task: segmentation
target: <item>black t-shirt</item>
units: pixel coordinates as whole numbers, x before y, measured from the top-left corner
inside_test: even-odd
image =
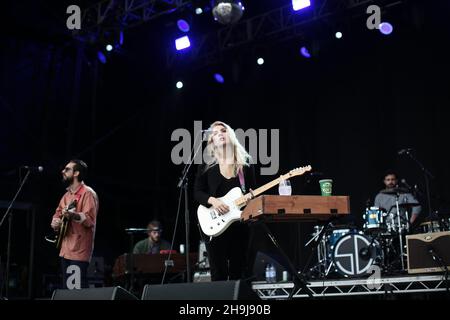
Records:
[[[194,195],[196,200],[201,204],[205,206],[209,206],[208,202],[208,198],[212,196],[218,198],[222,197],[234,187],[241,187],[240,183],[239,176],[234,177],[230,179],[226,179],[220,172],[219,165],[215,165],[205,171],[205,165],[200,165],[197,170],[197,174],[194,186]],[[246,192],[249,192],[249,189],[255,189],[256,185],[254,168],[251,164],[248,168],[247,166],[243,168]]]
[[[222,176],[222,180],[217,189],[216,193],[218,197],[221,197],[225,195],[232,189],[236,187],[241,187],[240,183],[239,176],[228,179]]]

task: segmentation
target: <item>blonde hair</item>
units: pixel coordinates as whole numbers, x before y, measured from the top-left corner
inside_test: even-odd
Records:
[[[243,169],[244,166],[250,166],[251,156],[245,149],[238,140],[236,136],[235,131],[227,124],[221,121],[216,121],[210,125],[209,129],[212,130],[216,126],[222,126],[226,128],[230,143],[230,149],[227,145],[227,150],[231,150],[233,158],[233,170],[235,177],[239,171]],[[213,136],[214,135],[210,134],[207,141],[207,145],[206,149],[207,155],[211,158],[206,160],[206,164],[205,171],[213,166],[218,163],[217,154],[217,148],[213,142]]]

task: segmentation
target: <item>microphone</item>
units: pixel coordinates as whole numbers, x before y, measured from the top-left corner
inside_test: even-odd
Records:
[[[398,154],[401,155],[407,153],[408,153],[414,149],[410,148],[404,148],[406,149],[402,149],[398,151]]]
[[[22,168],[26,169],[31,172],[43,172],[44,168],[41,166],[22,166]]]
[[[206,130],[201,130],[203,133],[208,134],[213,132],[213,130],[211,129],[204,129]]]
[[[414,188],[410,186],[406,181],[406,179],[401,179],[400,183],[401,181],[401,185],[402,184],[407,188],[410,190],[411,190]]]

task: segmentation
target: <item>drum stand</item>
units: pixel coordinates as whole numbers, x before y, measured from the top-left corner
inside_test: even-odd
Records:
[[[399,193],[397,193],[395,199],[395,204],[397,212],[396,211],[397,217],[397,222],[398,224],[397,229],[399,238],[400,252],[401,268],[403,272],[405,270],[405,266],[404,257],[407,255],[404,253],[403,238],[403,230],[401,220],[401,214],[399,208]],[[405,212],[407,221],[406,226],[407,230],[409,230],[409,225],[408,227],[409,221],[408,217],[408,213],[407,211]]]
[[[333,264],[332,260],[328,266],[327,250],[326,243],[326,239],[324,236],[333,225],[331,221],[325,225],[316,229],[316,233],[314,235],[305,245],[306,248],[311,242],[315,241],[317,256],[318,261],[313,267],[309,269],[309,272],[316,270],[318,270],[320,278],[325,278],[328,274]],[[313,254],[311,253],[307,263],[304,272],[309,264]]]
[[[402,232],[401,225],[401,215],[399,209],[399,194],[397,194],[396,197],[396,202],[397,215],[398,229],[400,249],[400,253],[402,270],[404,270],[404,262],[403,255],[404,257],[403,246]]]

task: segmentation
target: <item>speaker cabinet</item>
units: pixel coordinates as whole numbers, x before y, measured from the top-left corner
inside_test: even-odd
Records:
[[[245,282],[239,281],[219,281],[204,283],[182,283],[158,285],[146,285],[143,291],[142,300],[259,300],[258,295]]]
[[[426,233],[406,236],[407,243],[408,265],[408,273],[412,274],[415,273],[421,273],[444,272],[443,264],[450,269],[450,231],[440,232]]]
[[[53,292],[52,300],[138,300],[138,298],[126,290],[119,286],[114,287],[91,288],[81,289],[68,290],[64,289],[58,289]]]

